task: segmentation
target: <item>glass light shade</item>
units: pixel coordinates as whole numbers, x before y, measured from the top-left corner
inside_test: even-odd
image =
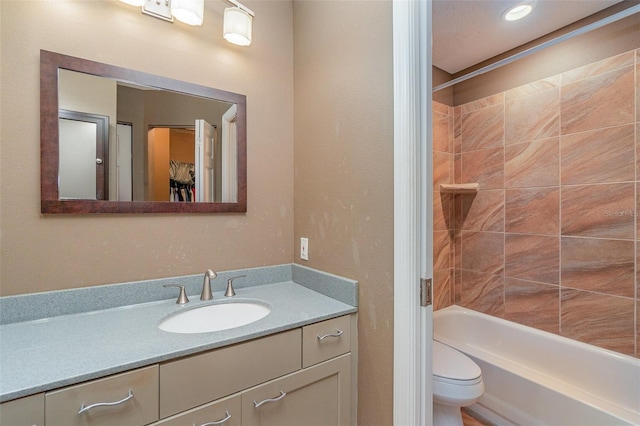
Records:
[[[251,44],[252,38],[252,16],[237,7],[232,7],[224,9],[223,37],[228,41],[234,44],[242,46],[247,46]]]
[[[129,5],[134,6],[140,7],[144,5],[145,1],[146,0],[119,0],[119,1]]]
[[[171,0],[171,13],[174,18],[189,25],[196,26],[202,26],[204,14],[204,0]]]
[[[503,15],[503,19],[507,21],[513,21],[521,19],[528,15],[533,9],[533,4],[524,3],[515,6],[506,11]]]

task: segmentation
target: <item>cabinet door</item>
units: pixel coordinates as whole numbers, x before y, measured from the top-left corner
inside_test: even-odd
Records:
[[[350,324],[352,318],[348,315],[309,325],[303,328],[303,368],[322,362],[343,354],[350,352],[351,329]]]
[[[246,391],[242,393],[242,412],[243,426],[309,426],[346,425],[350,424],[350,410],[351,354],[347,354],[331,360],[297,372]]]
[[[204,425],[211,426],[215,425],[232,426],[241,426],[241,395],[237,394],[232,396],[215,401],[177,415],[165,419],[153,424],[155,426],[197,426]]]
[[[124,426],[145,425],[157,420],[159,407],[158,398],[159,377],[157,365],[144,368],[45,393],[45,416],[47,426],[59,425],[64,426]]]
[[[0,404],[0,425],[13,426],[44,426],[44,394],[39,394]]]

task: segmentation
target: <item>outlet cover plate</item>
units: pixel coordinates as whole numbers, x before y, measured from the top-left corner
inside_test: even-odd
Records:
[[[303,260],[308,260],[308,239],[306,238],[301,238],[300,258]]]

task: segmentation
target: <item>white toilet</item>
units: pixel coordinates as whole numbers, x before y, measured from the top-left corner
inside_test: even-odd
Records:
[[[434,426],[463,426],[461,407],[467,406],[476,402],[484,392],[484,384],[479,366],[467,356],[451,347],[434,340],[433,345],[433,422]]]

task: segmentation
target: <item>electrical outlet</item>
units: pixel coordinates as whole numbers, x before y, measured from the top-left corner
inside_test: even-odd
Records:
[[[300,253],[300,258],[303,260],[308,260],[308,239],[306,238],[301,238]]]

